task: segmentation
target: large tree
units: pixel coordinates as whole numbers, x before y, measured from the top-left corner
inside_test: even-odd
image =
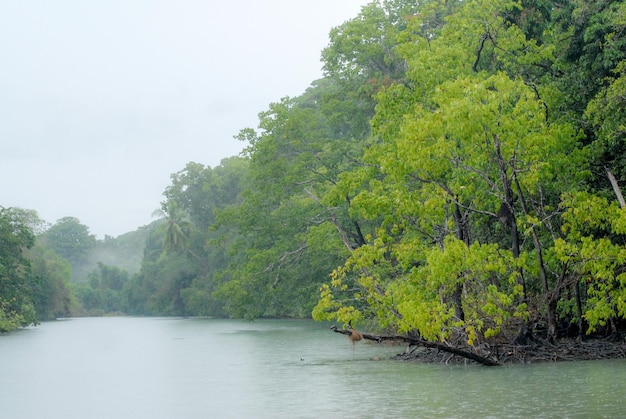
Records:
[[[507,1],[470,1],[447,8],[435,3],[427,4],[419,15],[413,16],[403,34],[397,37],[405,42],[399,47],[407,62],[407,78],[382,91],[373,121],[378,141],[365,153],[363,167],[345,174],[338,187],[355,194],[350,206],[352,214],[380,222],[375,236],[353,254],[324,287],[314,315],[321,319],[333,318],[352,324],[367,318],[406,331],[416,330],[429,339],[445,339],[454,331],[462,331],[470,344],[497,335],[508,322],[545,324],[548,339],[556,338],[558,315],[572,320],[572,311],[566,313],[560,305],[572,289],[574,273],[557,245],[562,232],[560,196],[585,186],[589,154],[578,141],[583,137],[575,130],[582,119],[581,108],[572,107],[562,90],[565,77],[559,70],[573,59],[559,54],[569,28],[559,10]],[[606,131],[602,139],[619,139],[621,116],[617,103],[620,80],[618,72],[608,88],[597,90],[605,81],[595,79],[588,84],[590,91],[604,93],[588,110],[587,116]],[[601,322],[620,314],[619,291],[613,293],[605,314],[587,310],[586,318]],[[581,300],[596,301],[602,291],[620,284],[602,279]],[[620,274],[621,262],[607,268],[611,275]],[[605,42],[621,37],[613,28]],[[619,15],[606,16],[615,28]],[[619,14],[620,7],[600,7]],[[530,26],[528,18],[544,28]],[[582,251],[572,235],[574,249]],[[584,201],[567,201],[570,207]],[[603,233],[615,235],[620,229]],[[607,118],[605,110],[614,109]]]
[[[96,244],[96,240],[94,235],[90,234],[89,227],[83,224],[76,217],[65,217],[59,220],[40,236],[43,245],[54,251],[69,262],[72,268],[72,276],[75,281],[85,281],[90,269],[88,258],[89,254],[94,248]]]

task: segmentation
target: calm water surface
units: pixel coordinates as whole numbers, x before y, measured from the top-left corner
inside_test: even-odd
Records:
[[[569,417],[573,418],[626,417],[626,361],[596,361],[498,367],[430,365],[372,359],[389,357],[404,348],[364,344],[357,345],[354,352],[346,337],[329,331],[328,325],[305,321],[266,320],[252,322],[206,319],[86,318],[52,322],[0,337],[0,419],[141,418],[350,418]]]

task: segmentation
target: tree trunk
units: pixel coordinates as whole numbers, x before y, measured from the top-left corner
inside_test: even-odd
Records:
[[[361,332],[356,332],[354,329],[346,330],[339,329],[335,326],[330,327],[334,332],[346,335],[350,337],[355,333],[357,333],[364,339],[378,342],[389,341],[400,341],[415,345],[436,349],[456,355],[475,361],[483,365],[490,366],[498,366],[503,365],[498,362],[488,358],[457,348],[445,345],[440,343],[427,341],[419,338],[400,335],[388,335],[384,336],[380,335],[373,335]]]
[[[621,207],[622,208],[626,207],[626,201],[625,201],[618,183],[616,179],[612,173],[609,169],[605,167],[605,170],[616,195]]]
[[[465,217],[461,214],[460,207],[456,200],[454,203],[454,217],[457,227],[457,231],[456,235],[458,239],[462,241],[469,247],[469,234]],[[452,297],[452,302],[454,309],[455,317],[462,321],[466,320],[465,319],[462,303],[463,287],[463,283],[459,283],[455,288]]]
[[[497,160],[497,164],[500,174],[504,196],[504,201],[501,206],[501,212],[505,218],[507,224],[511,231],[511,246],[513,257],[517,259],[520,255],[520,244],[519,233],[514,210],[514,196],[511,182],[507,173],[507,169],[509,164],[502,156],[499,138],[497,134],[493,136]],[[522,301],[526,301],[526,286],[523,272],[520,268],[519,273],[519,277],[517,281],[522,287],[523,291]]]
[[[583,316],[581,296],[580,287],[580,281],[578,278],[575,283],[575,293],[576,305],[578,320],[578,333],[577,340],[582,343],[584,336],[584,327]]]
[[[539,239],[535,226],[531,226],[531,233],[536,252],[539,271],[542,283],[545,301],[547,308],[547,338],[549,342],[554,342],[557,336],[556,310],[557,306],[558,295],[551,293],[549,287],[548,278],[543,258],[542,246]],[[515,173],[514,172],[513,177],[520,201],[522,209],[525,215],[529,216],[529,210],[527,206],[523,191]]]

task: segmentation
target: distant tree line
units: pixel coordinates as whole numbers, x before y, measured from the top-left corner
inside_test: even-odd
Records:
[[[498,339],[512,340],[520,329],[533,328],[551,340],[568,333],[581,338],[590,333],[617,334],[626,317],[626,213],[619,182],[626,177],[626,4],[622,1],[477,0],[435,1],[390,0],[370,3],[354,18],[331,30],[329,46],[322,52],[325,75],[297,98],[284,97],[259,114],[259,127],[242,129],[237,138],[247,144],[242,156],[225,159],[214,168],[191,162],[172,176],[155,222],[142,231],[142,261],[136,273],[104,261],[74,275],[69,300],[85,314],[116,312],[141,315],[260,317],[310,317],[412,333],[434,342],[460,335],[470,346]],[[54,234],[58,224],[37,236],[25,230],[12,245],[37,249],[35,242],[47,243],[38,254],[54,251],[60,263],[76,267],[95,244],[84,230],[70,242],[81,247],[68,253]],[[35,287],[30,285],[31,299],[11,300],[2,295],[0,308],[5,313],[21,313],[17,325],[28,324],[38,313]],[[0,280],[24,284],[27,255],[16,251],[8,255],[14,269]],[[4,208],[3,216],[15,219],[20,211]],[[68,305],[49,302],[48,314]],[[59,276],[67,290],[68,272]],[[7,220],[7,232],[16,225]]]
[[[0,208],[0,332],[6,332],[42,321],[77,315],[98,315],[128,311],[123,302],[123,287],[132,275],[139,271],[145,240],[149,226],[116,238],[107,237],[103,240],[96,240],[87,227],[74,217],[64,217],[51,226],[40,219],[36,211],[17,208]]]
[[[31,324],[35,324],[39,321],[66,315],[70,310],[70,299],[68,285],[71,270],[68,262],[49,249],[36,244],[36,232],[43,226],[35,211],[0,207],[0,332],[8,332]]]

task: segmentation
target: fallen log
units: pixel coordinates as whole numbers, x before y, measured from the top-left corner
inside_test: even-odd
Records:
[[[334,324],[331,328],[334,332],[346,335],[352,339],[353,334],[357,333],[364,339],[374,341],[380,343],[384,341],[398,341],[405,342],[411,345],[421,346],[429,348],[436,349],[460,356],[464,358],[472,360],[486,366],[498,366],[503,365],[496,361],[465,350],[446,345],[441,343],[428,341],[418,338],[401,335],[373,335],[357,331],[353,329],[338,329]]]

